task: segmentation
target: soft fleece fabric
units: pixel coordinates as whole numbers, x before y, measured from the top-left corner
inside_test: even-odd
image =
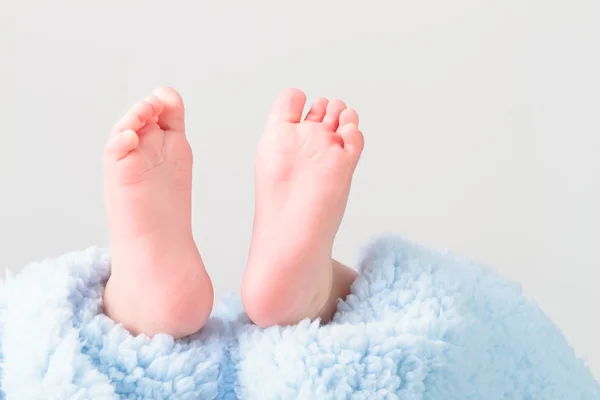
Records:
[[[110,258],[104,250],[94,249],[68,254],[59,258],[29,265],[22,273],[7,280],[0,288],[1,382],[3,395],[12,400],[45,399],[406,399],[414,400],[525,399],[559,400],[600,399],[600,387],[582,361],[578,359],[559,330],[534,303],[525,298],[518,287],[486,269],[446,253],[431,251],[393,235],[379,238],[366,247],[359,264],[361,272],[348,298],[339,305],[334,321],[324,326],[306,321],[292,327],[260,329],[250,324],[242,313],[237,298],[224,304],[200,333],[182,341],[163,335],[150,339],[143,336],[134,337],[101,313],[102,288],[110,272]]]

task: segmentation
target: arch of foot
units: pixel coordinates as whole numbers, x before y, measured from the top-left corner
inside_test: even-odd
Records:
[[[493,272],[447,253],[431,251],[393,235],[378,238],[366,247],[360,262],[361,274],[353,286],[352,293],[339,307],[332,323],[324,326],[306,321],[294,327],[275,327],[263,330],[241,322],[235,329],[238,345],[234,357],[237,362],[239,389],[242,398],[279,399],[283,398],[424,399],[451,399],[484,398],[488,400],[512,398],[575,399],[600,399],[600,388],[583,362],[577,358],[559,330],[534,303],[526,299],[518,286],[506,281]]]

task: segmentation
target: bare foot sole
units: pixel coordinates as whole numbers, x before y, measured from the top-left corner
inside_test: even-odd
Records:
[[[332,249],[335,237],[345,211],[353,174],[363,149],[363,137],[358,128],[358,114],[339,100],[319,99],[315,101],[305,119],[301,121],[306,98],[300,90],[291,89],[282,93],[275,102],[258,148],[255,164],[255,182],[256,200],[253,236],[242,291],[243,302],[248,316],[259,326],[294,324],[305,318],[329,318],[333,314],[331,304],[336,302],[335,295],[344,291],[336,287],[336,281],[342,274],[346,282],[352,274],[339,264],[332,261]]]
[[[151,336],[161,332],[181,337],[194,333],[202,327],[209,317],[213,302],[213,288],[193,238],[191,224],[192,153],[185,135],[183,102],[177,92],[169,88],[159,88],[146,100],[138,102],[116,125],[106,146],[104,155],[105,203],[111,238],[112,256],[112,272],[105,291],[104,304],[106,314],[136,334],[142,333]]]

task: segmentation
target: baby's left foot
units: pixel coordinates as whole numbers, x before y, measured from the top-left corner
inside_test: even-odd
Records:
[[[243,301],[248,316],[259,326],[294,324],[305,318],[329,318],[333,312],[337,294],[347,293],[352,279],[352,273],[347,272],[345,267],[332,261],[333,242],[345,211],[353,174],[363,148],[363,137],[358,128],[358,114],[339,100],[317,99],[305,119],[301,122],[306,96],[298,90],[286,90],[275,102],[264,134],[260,142],[255,163],[255,189],[256,195],[254,227],[248,265],[242,288]]]

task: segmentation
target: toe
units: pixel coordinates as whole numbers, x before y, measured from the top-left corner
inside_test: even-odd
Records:
[[[327,107],[325,116],[323,119],[323,124],[327,126],[327,128],[334,132],[337,130],[341,122],[339,121],[341,113],[347,108],[346,104],[340,100],[336,99],[331,101],[330,101]]]
[[[358,113],[353,109],[348,108],[342,111],[339,118],[339,126],[338,130],[342,128],[344,126],[348,124],[354,124],[358,126],[359,124],[359,120]]]
[[[273,104],[269,118],[269,123],[276,123],[281,122],[296,123],[300,122],[306,101],[306,95],[301,91],[297,89],[288,89],[281,92]]]
[[[344,144],[344,150],[348,152],[354,159],[357,162],[363,150],[364,146],[364,138],[356,123],[352,122],[341,127],[338,131],[343,140]]]
[[[329,105],[329,100],[325,98],[317,98],[313,103],[308,113],[304,119],[308,121],[318,122],[318,123],[322,122],[325,116],[328,103]]]
[[[109,158],[114,161],[120,160],[137,147],[139,143],[139,138],[137,134],[132,130],[125,130],[125,131],[117,133],[111,136],[106,146],[105,151],[105,155]]]
[[[126,130],[131,130],[136,131],[142,128],[150,118],[152,118],[154,113],[153,106],[147,101],[143,100],[136,103],[128,113],[115,125],[113,129],[113,133],[120,133]]]
[[[158,116],[158,125],[164,130],[179,132],[183,133],[185,129],[184,117],[185,119],[184,104],[182,98],[178,92],[174,89],[169,87],[159,87],[154,91],[153,96],[157,98],[162,105],[162,110]]]
[[[160,98],[155,95],[150,95],[149,97],[144,100],[151,105],[152,109],[152,117],[154,118],[158,117],[158,115],[162,113],[164,108],[164,105]]]

